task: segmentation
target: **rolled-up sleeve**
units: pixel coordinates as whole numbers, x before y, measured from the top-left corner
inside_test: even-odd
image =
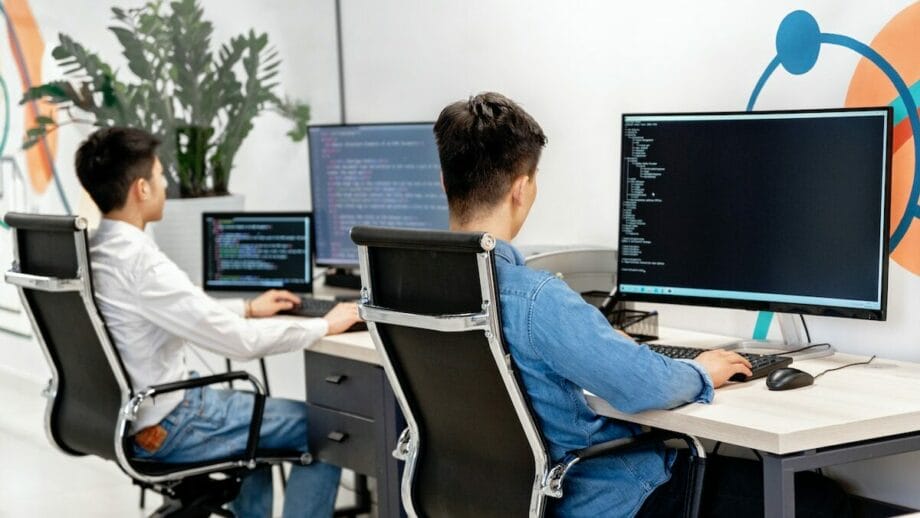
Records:
[[[172,262],[162,261],[146,267],[150,270],[138,278],[136,293],[139,307],[143,308],[143,315],[152,323],[192,344],[236,360],[250,360],[269,354],[293,351],[309,347],[325,335],[328,330],[328,323],[322,318],[306,319],[246,319],[241,316],[242,301],[225,305],[213,299],[191,283],[187,276]]]
[[[529,345],[552,369],[579,386],[603,398],[616,408],[625,413],[634,413],[652,409],[668,409],[692,402],[711,402],[713,395],[713,384],[705,371],[697,362],[673,360],[652,351],[646,346],[640,345],[616,332],[597,309],[587,303],[559,279],[549,278],[537,288],[531,307]]]

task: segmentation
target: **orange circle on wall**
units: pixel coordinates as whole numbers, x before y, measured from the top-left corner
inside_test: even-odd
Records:
[[[920,1],[903,10],[887,23],[871,43],[871,47],[891,64],[911,90],[916,103],[920,105]],[[914,141],[909,121],[904,113],[902,104],[900,115],[895,111],[894,128],[892,140],[891,227],[892,232],[905,215],[905,207],[919,200],[908,201],[908,197],[914,180],[914,158],[915,148],[919,143]],[[850,83],[845,102],[846,107],[894,105],[899,98],[894,86],[881,70],[864,57],[859,61]],[[920,275],[920,222],[915,219],[891,256],[896,262],[916,275]]]

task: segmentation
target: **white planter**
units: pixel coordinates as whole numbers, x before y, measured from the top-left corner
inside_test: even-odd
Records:
[[[202,282],[202,214],[206,212],[227,211],[243,211],[245,196],[236,194],[235,195],[195,198],[167,199],[162,220],[151,225],[154,238],[160,249],[188,274],[193,283],[200,286]]]

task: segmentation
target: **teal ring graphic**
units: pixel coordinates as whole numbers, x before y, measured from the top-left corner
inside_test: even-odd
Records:
[[[781,65],[788,73],[799,75],[809,72],[817,61],[821,44],[838,45],[854,51],[877,66],[893,84],[906,111],[914,141],[914,173],[913,182],[904,214],[891,236],[889,250],[893,251],[904,237],[913,220],[920,217],[920,119],[913,96],[905,81],[890,64],[877,52],[869,46],[848,36],[821,32],[815,18],[806,11],[798,10],[787,15],[780,24],[776,36],[776,44],[777,54],[768,65],[754,87],[746,109],[752,111],[759,94],[773,72]]]

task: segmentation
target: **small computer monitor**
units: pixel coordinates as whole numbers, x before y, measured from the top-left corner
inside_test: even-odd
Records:
[[[617,281],[618,297],[627,300],[700,305],[882,320],[886,319],[888,259],[892,108],[877,108],[723,113],[625,114],[622,119],[622,146],[618,272]]]
[[[350,229],[357,225],[367,225],[419,229],[448,229],[447,201],[440,182],[440,166],[433,130],[433,123],[410,123],[337,125],[315,125],[308,128],[312,206],[316,232],[316,264],[325,266],[358,267],[357,248],[350,239]]]
[[[205,290],[222,291],[263,291],[269,289],[285,289],[301,293],[309,293],[312,289],[312,231],[311,214],[304,212],[293,213],[255,212],[207,212],[202,215],[203,227],[203,285]]]

